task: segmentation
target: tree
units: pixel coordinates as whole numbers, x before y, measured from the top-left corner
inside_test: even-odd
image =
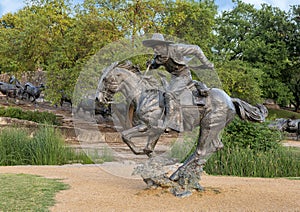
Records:
[[[261,86],[264,98],[272,98],[282,105],[287,105],[293,99],[293,95],[290,89],[285,75],[288,69],[290,55],[288,49],[289,38],[294,34],[291,30],[292,26],[287,13],[278,8],[263,4],[261,9],[255,9],[253,5],[247,4],[238,0],[233,10],[228,12],[226,11],[219,17],[216,31],[218,35],[218,41],[216,47],[217,58],[221,60],[241,60],[246,62],[254,68],[259,69],[264,72]]]
[[[290,13],[290,23],[291,23],[287,36],[287,48],[289,56],[288,59],[289,57],[287,68],[283,74],[283,80],[285,84],[287,84],[293,95],[293,97],[290,102],[294,107],[295,111],[299,110],[300,108],[300,41],[299,43],[300,37],[300,6],[296,5],[291,8]]]
[[[224,91],[228,93],[232,97],[239,98],[253,104],[258,103],[262,101],[261,97],[262,93],[261,87],[262,83],[262,78],[263,72],[259,69],[255,69],[251,67],[248,63],[240,60],[234,60],[230,61],[227,61],[223,63],[217,65],[218,74],[222,83]]]
[[[211,50],[215,42],[215,37],[213,33],[213,28],[215,24],[215,17],[217,13],[217,8],[214,2],[209,0],[201,1],[180,0],[172,3],[165,4],[165,12],[162,19],[162,32],[165,34],[175,36],[181,39],[190,44],[195,44],[200,46],[207,56],[207,57],[212,58],[211,55],[212,51]]]

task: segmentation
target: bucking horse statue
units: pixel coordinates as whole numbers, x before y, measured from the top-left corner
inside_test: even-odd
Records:
[[[34,86],[32,83],[28,82],[26,83],[25,83],[24,87],[23,96],[26,100],[30,100],[32,102],[36,104],[36,99],[38,99],[40,97],[41,93],[45,88],[44,84],[42,83],[38,86]]]
[[[3,82],[0,82],[0,92],[4,95],[6,96],[6,100],[8,101],[8,97],[14,98],[14,100],[17,96],[17,92],[18,88],[15,85]]]
[[[206,106],[200,106],[195,104],[197,96],[197,86],[191,86],[178,98],[180,106],[179,114],[181,112],[184,131],[191,131],[200,125],[200,130],[197,145],[195,150],[171,176],[167,177],[165,175],[158,179],[157,176],[143,179],[149,185],[163,186],[173,184],[180,185],[187,193],[192,189],[201,190],[202,188],[198,182],[200,178],[201,167],[205,162],[207,157],[223,147],[220,137],[222,130],[232,121],[236,114],[243,120],[247,120],[255,122],[263,122],[268,114],[266,107],[260,104],[253,106],[242,100],[237,98],[232,98],[226,94],[223,90],[216,88],[210,88],[206,100]],[[124,95],[128,105],[128,109],[125,120],[131,120],[130,125],[125,126],[121,132],[122,139],[128,146],[134,154],[146,154],[151,158],[156,145],[160,137],[165,131],[159,126],[164,117],[165,108],[162,92],[161,85],[158,80],[151,76],[146,76],[129,68],[124,68],[117,62],[103,70],[98,87],[100,101],[107,102],[112,101],[113,94],[120,92]],[[133,141],[134,138],[146,138],[145,147],[142,149],[136,146]],[[193,84],[198,84],[195,80]]]

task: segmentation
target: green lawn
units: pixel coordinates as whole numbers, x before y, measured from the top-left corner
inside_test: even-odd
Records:
[[[55,201],[54,199],[55,195],[58,191],[68,189],[68,185],[65,184],[56,179],[49,179],[34,175],[20,174],[0,174],[0,211],[49,211],[49,207],[54,205]]]

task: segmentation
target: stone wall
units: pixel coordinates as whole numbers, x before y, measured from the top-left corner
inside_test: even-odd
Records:
[[[20,82],[22,84],[26,84],[24,83],[29,82],[36,86],[38,86],[42,83],[45,84],[46,82],[46,74],[45,72],[41,70],[38,70],[34,72],[28,72],[20,76],[17,74],[15,74],[15,76]],[[5,74],[0,74],[0,81],[2,82],[6,82],[8,83],[10,76],[14,75],[13,73],[3,73]]]

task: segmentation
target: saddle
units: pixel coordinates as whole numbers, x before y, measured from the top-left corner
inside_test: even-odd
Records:
[[[198,106],[202,107],[206,105],[206,98],[209,94],[209,88],[204,84],[198,81],[194,80],[187,86],[187,89],[177,98],[181,100],[180,102],[184,103],[181,105],[183,106]],[[164,92],[160,90],[159,93],[159,105],[162,109],[163,108],[165,107]]]
[[[209,93],[209,89],[206,88],[201,84],[190,83],[192,84],[186,88],[181,94],[181,95],[176,98],[172,100],[173,108],[172,110],[174,114],[167,117],[169,117],[167,126],[166,131],[169,131],[169,129],[172,129],[179,132],[182,132],[186,126],[184,123],[184,120],[193,113],[192,111],[198,108],[198,111],[201,107],[203,110],[206,103],[206,97],[207,97]],[[165,109],[165,111],[168,109],[166,103],[165,105],[164,92],[160,92],[159,95],[159,103],[160,107]],[[161,123],[162,128],[164,128],[165,123],[163,118],[159,123]],[[188,116],[184,117],[184,115],[185,114]]]
[[[193,99],[194,104],[198,106],[205,106],[206,104],[206,98],[209,94],[209,90],[207,86],[205,84],[195,80],[193,80],[193,83],[190,83],[196,87],[196,89],[192,89]]]

